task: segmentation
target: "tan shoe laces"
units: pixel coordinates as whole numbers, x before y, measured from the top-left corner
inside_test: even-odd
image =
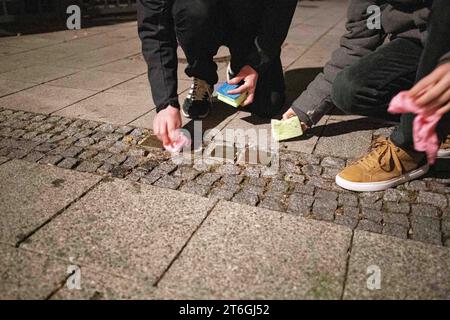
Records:
[[[403,167],[397,153],[398,148],[389,140],[384,138],[381,138],[376,140],[373,144],[371,152],[364,157],[357,161],[361,166],[368,170],[369,170],[375,167],[380,167],[383,171],[387,172],[391,172],[395,167],[401,174],[403,171]]]

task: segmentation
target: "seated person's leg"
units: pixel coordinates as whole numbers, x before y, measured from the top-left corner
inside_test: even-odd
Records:
[[[333,84],[332,97],[334,104],[345,113],[392,119],[393,117],[387,113],[387,108],[390,101],[398,92],[409,89],[414,83],[417,68],[422,50],[422,45],[413,40],[398,38],[382,46],[375,51],[362,58],[356,63],[342,70],[337,76]]]
[[[263,118],[271,118],[279,113],[283,107],[285,100],[285,88],[284,75],[281,60],[278,56],[271,64],[268,69],[259,79],[255,94],[255,99],[253,103],[247,107],[249,111]]]
[[[417,74],[417,82],[431,73],[438,65],[442,57],[450,52],[450,20],[448,15],[450,14],[450,2],[445,0],[436,0],[433,5],[433,9],[428,28],[428,37],[427,41]],[[413,150],[413,125],[414,115],[410,114],[406,114],[401,117],[400,124],[395,129],[390,138],[394,142],[396,146],[406,149]],[[441,141],[445,141],[450,131],[450,116],[446,115],[438,126],[436,130]]]
[[[264,15],[262,8],[262,4],[258,2],[235,0],[227,2],[227,11],[228,22],[227,29],[229,32],[227,39],[227,45],[229,46],[231,55],[231,70],[234,75],[238,74],[242,67],[248,63],[247,58],[252,52],[257,51],[255,44],[255,40],[259,30],[258,30]],[[280,57],[273,58],[265,71],[259,74],[253,103],[244,107],[244,109],[265,118],[270,118],[279,113],[284,105],[285,99],[285,88],[284,75]]]
[[[183,105],[182,110],[183,114],[187,117],[194,118],[205,118],[209,112],[211,105],[211,97],[213,90],[213,85],[218,81],[217,70],[217,66],[213,58],[222,42],[222,27],[220,23],[220,10],[218,7],[218,0],[178,0],[174,2],[173,13],[177,39],[186,56],[188,64],[185,71],[188,76],[194,78],[187,98]]]
[[[356,191],[375,191],[387,189],[424,175],[429,168],[424,154],[413,149],[413,135],[412,131],[414,116],[407,114],[402,116],[400,125],[389,139],[380,139],[375,145],[373,150],[367,155],[338,174],[336,178],[336,183],[344,188]],[[450,55],[450,21],[448,17],[450,13],[450,3],[446,0],[435,0],[429,22],[428,31],[428,37],[417,73],[418,80],[432,76],[442,57]],[[440,139],[444,140],[450,129],[450,115],[448,109],[437,127],[437,132]],[[450,92],[450,86],[445,84],[444,92]],[[445,66],[445,70],[450,67],[450,61],[446,60]],[[447,70],[439,77],[438,81],[447,75]],[[414,87],[410,92],[418,90]],[[443,103],[447,105],[450,101]]]

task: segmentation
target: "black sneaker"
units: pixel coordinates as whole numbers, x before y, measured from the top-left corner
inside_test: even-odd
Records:
[[[194,78],[194,79],[187,97],[184,102],[182,108],[182,112],[185,117],[193,119],[202,119],[208,116],[212,103],[211,99],[213,91],[213,86],[209,85],[206,81],[200,79]]]

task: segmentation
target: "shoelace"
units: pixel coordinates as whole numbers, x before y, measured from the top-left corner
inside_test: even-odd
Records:
[[[396,151],[397,147],[386,139],[379,139],[374,142],[372,147],[372,151],[365,157],[359,160],[358,163],[368,170],[377,166],[379,166],[383,171],[387,172],[391,172],[395,167],[399,172],[403,172],[403,167],[399,159]]]
[[[206,90],[204,87],[205,86],[201,84],[199,79],[195,78],[194,79],[190,89],[187,97],[188,99],[197,100],[203,100]]]

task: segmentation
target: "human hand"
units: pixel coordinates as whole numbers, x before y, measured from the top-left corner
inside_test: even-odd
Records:
[[[180,110],[172,106],[168,106],[168,107],[160,111],[156,116],[153,121],[153,130],[158,139],[162,141],[163,145],[169,145],[176,140],[179,133],[178,129],[180,128],[182,123],[181,119]]]
[[[288,108],[290,109],[288,110],[283,114],[282,119],[285,120],[286,120],[294,116],[296,116],[296,115],[292,108]]]
[[[246,106],[254,102],[254,96],[257,84],[258,78],[258,72],[248,65],[245,65],[240,71],[236,77],[232,79],[228,82],[229,84],[236,85],[243,81],[245,81],[243,85],[236,89],[228,91],[228,94],[242,94],[246,92],[248,93],[247,99],[242,103],[242,106]]]
[[[430,74],[417,83],[409,92],[409,94],[419,106],[426,108],[425,114],[429,115],[434,114],[443,115],[450,111],[450,62],[446,62],[438,67]]]

